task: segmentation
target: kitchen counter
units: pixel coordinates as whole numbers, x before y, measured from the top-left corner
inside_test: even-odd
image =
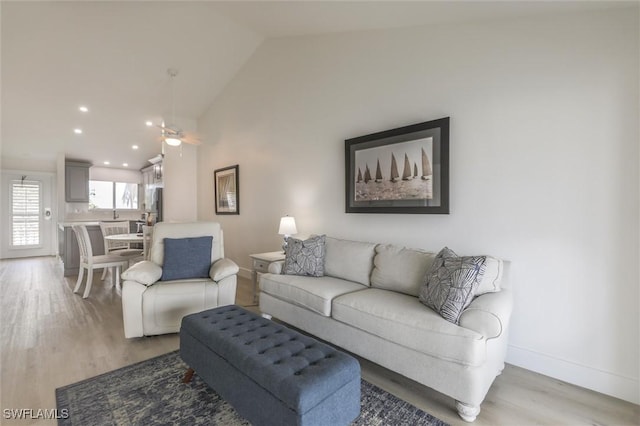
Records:
[[[67,227],[71,227],[75,225],[95,226],[99,226],[100,221],[69,221],[65,222],[58,222],[58,226],[61,228]]]

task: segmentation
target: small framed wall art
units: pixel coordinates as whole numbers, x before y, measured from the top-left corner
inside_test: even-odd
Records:
[[[214,173],[215,199],[215,214],[239,215],[239,165],[235,165],[215,170]]]
[[[346,213],[406,213],[429,214],[449,214],[449,117],[389,130],[345,140],[346,206]]]

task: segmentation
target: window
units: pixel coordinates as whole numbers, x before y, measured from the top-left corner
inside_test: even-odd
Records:
[[[36,181],[14,180],[11,187],[12,223],[12,246],[36,246],[40,244],[40,205],[41,183]]]
[[[90,194],[89,209],[116,209],[120,210],[127,209],[138,209],[138,184],[106,181],[97,181],[89,180]]]
[[[114,207],[113,197],[114,199],[113,182],[101,181],[89,181],[90,191],[90,196],[89,209],[113,209]]]

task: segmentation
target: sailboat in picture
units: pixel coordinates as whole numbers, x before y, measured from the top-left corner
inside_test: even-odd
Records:
[[[359,183],[362,182],[363,178],[362,177],[362,173],[360,167],[358,167],[357,181],[355,182]]]
[[[411,168],[410,162],[409,162],[407,154],[405,153],[403,170],[402,179],[403,180],[408,180],[412,179]]]
[[[418,176],[418,170],[417,165],[414,161],[414,169],[413,176],[416,177]]]
[[[364,182],[367,183],[372,179],[371,176],[370,169],[369,171],[368,165],[366,165],[364,177]]]
[[[425,154],[424,148],[421,148],[422,160],[422,179],[426,180],[431,178],[433,173],[432,169],[431,164],[426,153]]]
[[[382,173],[381,171],[379,159],[378,158],[377,162],[375,178],[375,182],[382,182],[383,178],[382,177]]]
[[[391,157],[391,164],[390,181],[392,182],[396,182],[401,179],[400,178],[398,170],[397,163],[395,157],[392,152]]]

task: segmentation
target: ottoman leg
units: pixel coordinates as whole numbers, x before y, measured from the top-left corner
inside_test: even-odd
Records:
[[[192,379],[194,374],[194,370],[192,368],[188,368],[188,370],[186,371],[184,376],[182,382],[186,384],[186,383],[190,383]]]

